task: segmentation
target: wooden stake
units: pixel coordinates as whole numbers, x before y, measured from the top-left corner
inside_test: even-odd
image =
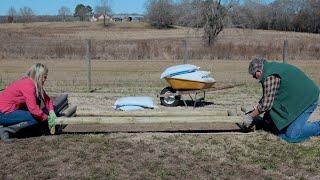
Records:
[[[283,51],[283,63],[287,63],[288,57],[288,40],[284,40]]]
[[[86,54],[87,70],[87,84],[88,92],[92,91],[91,90],[91,41],[90,39],[86,39],[85,48],[86,46]]]
[[[186,40],[182,40],[182,43],[184,51],[184,56],[183,63],[186,64],[188,63],[188,57],[187,44]]]

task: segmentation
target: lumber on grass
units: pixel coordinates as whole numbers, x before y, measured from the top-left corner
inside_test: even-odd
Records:
[[[99,116],[93,117],[85,117],[78,116],[74,117],[70,117],[70,118],[65,117],[61,117],[57,118],[57,124],[137,124],[142,123],[140,124],[149,123],[214,123],[218,122],[231,123],[237,123],[241,122],[242,117],[238,116],[196,116],[174,117],[176,116],[168,117],[169,116],[163,117],[97,117]]]
[[[97,124],[70,124],[65,127],[62,132],[171,132],[184,131],[188,132],[193,131],[208,131],[223,132],[240,131],[240,127],[233,123],[147,123],[143,124],[109,124],[105,125]]]
[[[129,133],[131,132],[136,133],[161,133],[162,135],[168,133],[167,135],[183,135],[181,134],[204,135],[251,135],[256,132],[245,132],[247,133],[242,132],[236,124],[214,123],[204,123],[200,124],[194,123],[190,123],[188,124],[128,124],[109,124],[104,126],[100,125],[69,125],[64,128],[62,132],[69,133],[99,133],[97,132],[106,133],[116,133],[120,132]]]
[[[184,116],[182,117],[190,116],[194,117],[195,116],[228,116],[228,111],[224,110],[226,111],[220,110],[222,111],[214,111],[206,112],[194,111],[176,112],[178,111],[173,112],[147,111],[137,111],[133,112],[117,111],[97,112],[87,112],[83,111],[81,112],[77,112],[77,116],[86,116],[88,117],[93,116],[120,117],[179,117]]]

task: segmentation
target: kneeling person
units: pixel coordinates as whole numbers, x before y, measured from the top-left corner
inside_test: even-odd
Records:
[[[276,132],[281,138],[289,142],[300,142],[307,139],[312,136],[320,136],[320,121],[312,122],[307,122],[310,116],[317,107],[319,95],[319,87],[299,69],[293,65],[274,62],[268,62],[264,59],[260,58],[255,58],[250,63],[249,68],[249,72],[254,78],[259,80],[263,89],[263,96],[252,112],[244,116],[242,127],[247,128],[253,127],[254,123],[259,123],[258,116],[263,113],[264,113],[263,121],[268,122],[264,124],[272,124],[275,126]]]
[[[56,115],[53,109],[53,102],[46,93],[44,89],[44,84],[47,78],[48,73],[48,69],[44,64],[38,63],[32,66],[27,71],[25,76],[20,79],[15,81],[3,90],[0,94],[0,125],[4,127],[0,127],[0,136],[2,140],[6,142],[10,142],[9,133],[15,133],[24,128],[35,125],[39,122],[46,121],[48,120],[49,128],[54,129],[55,125]],[[48,111],[46,114],[40,107],[40,103],[37,103],[37,101],[42,101]]]

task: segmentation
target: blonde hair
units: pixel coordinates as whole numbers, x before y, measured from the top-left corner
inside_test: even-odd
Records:
[[[26,73],[26,76],[30,78],[34,81],[36,88],[36,92],[37,98],[41,98],[44,99],[44,90],[42,81],[43,77],[47,75],[48,73],[48,68],[44,65],[40,63],[36,63],[30,67]]]

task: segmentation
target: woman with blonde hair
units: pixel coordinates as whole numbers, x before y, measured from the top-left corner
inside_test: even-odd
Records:
[[[15,81],[4,89],[0,94],[0,125],[3,127],[0,127],[0,137],[3,141],[10,142],[9,133],[15,133],[24,128],[35,125],[39,122],[48,121],[49,128],[54,128],[55,126],[56,114],[55,114],[52,101],[46,93],[44,89],[44,84],[47,78],[48,74],[48,68],[44,65],[40,63],[36,63],[29,68],[25,75],[20,79]],[[43,102],[48,112],[46,113],[41,109],[39,101]]]

